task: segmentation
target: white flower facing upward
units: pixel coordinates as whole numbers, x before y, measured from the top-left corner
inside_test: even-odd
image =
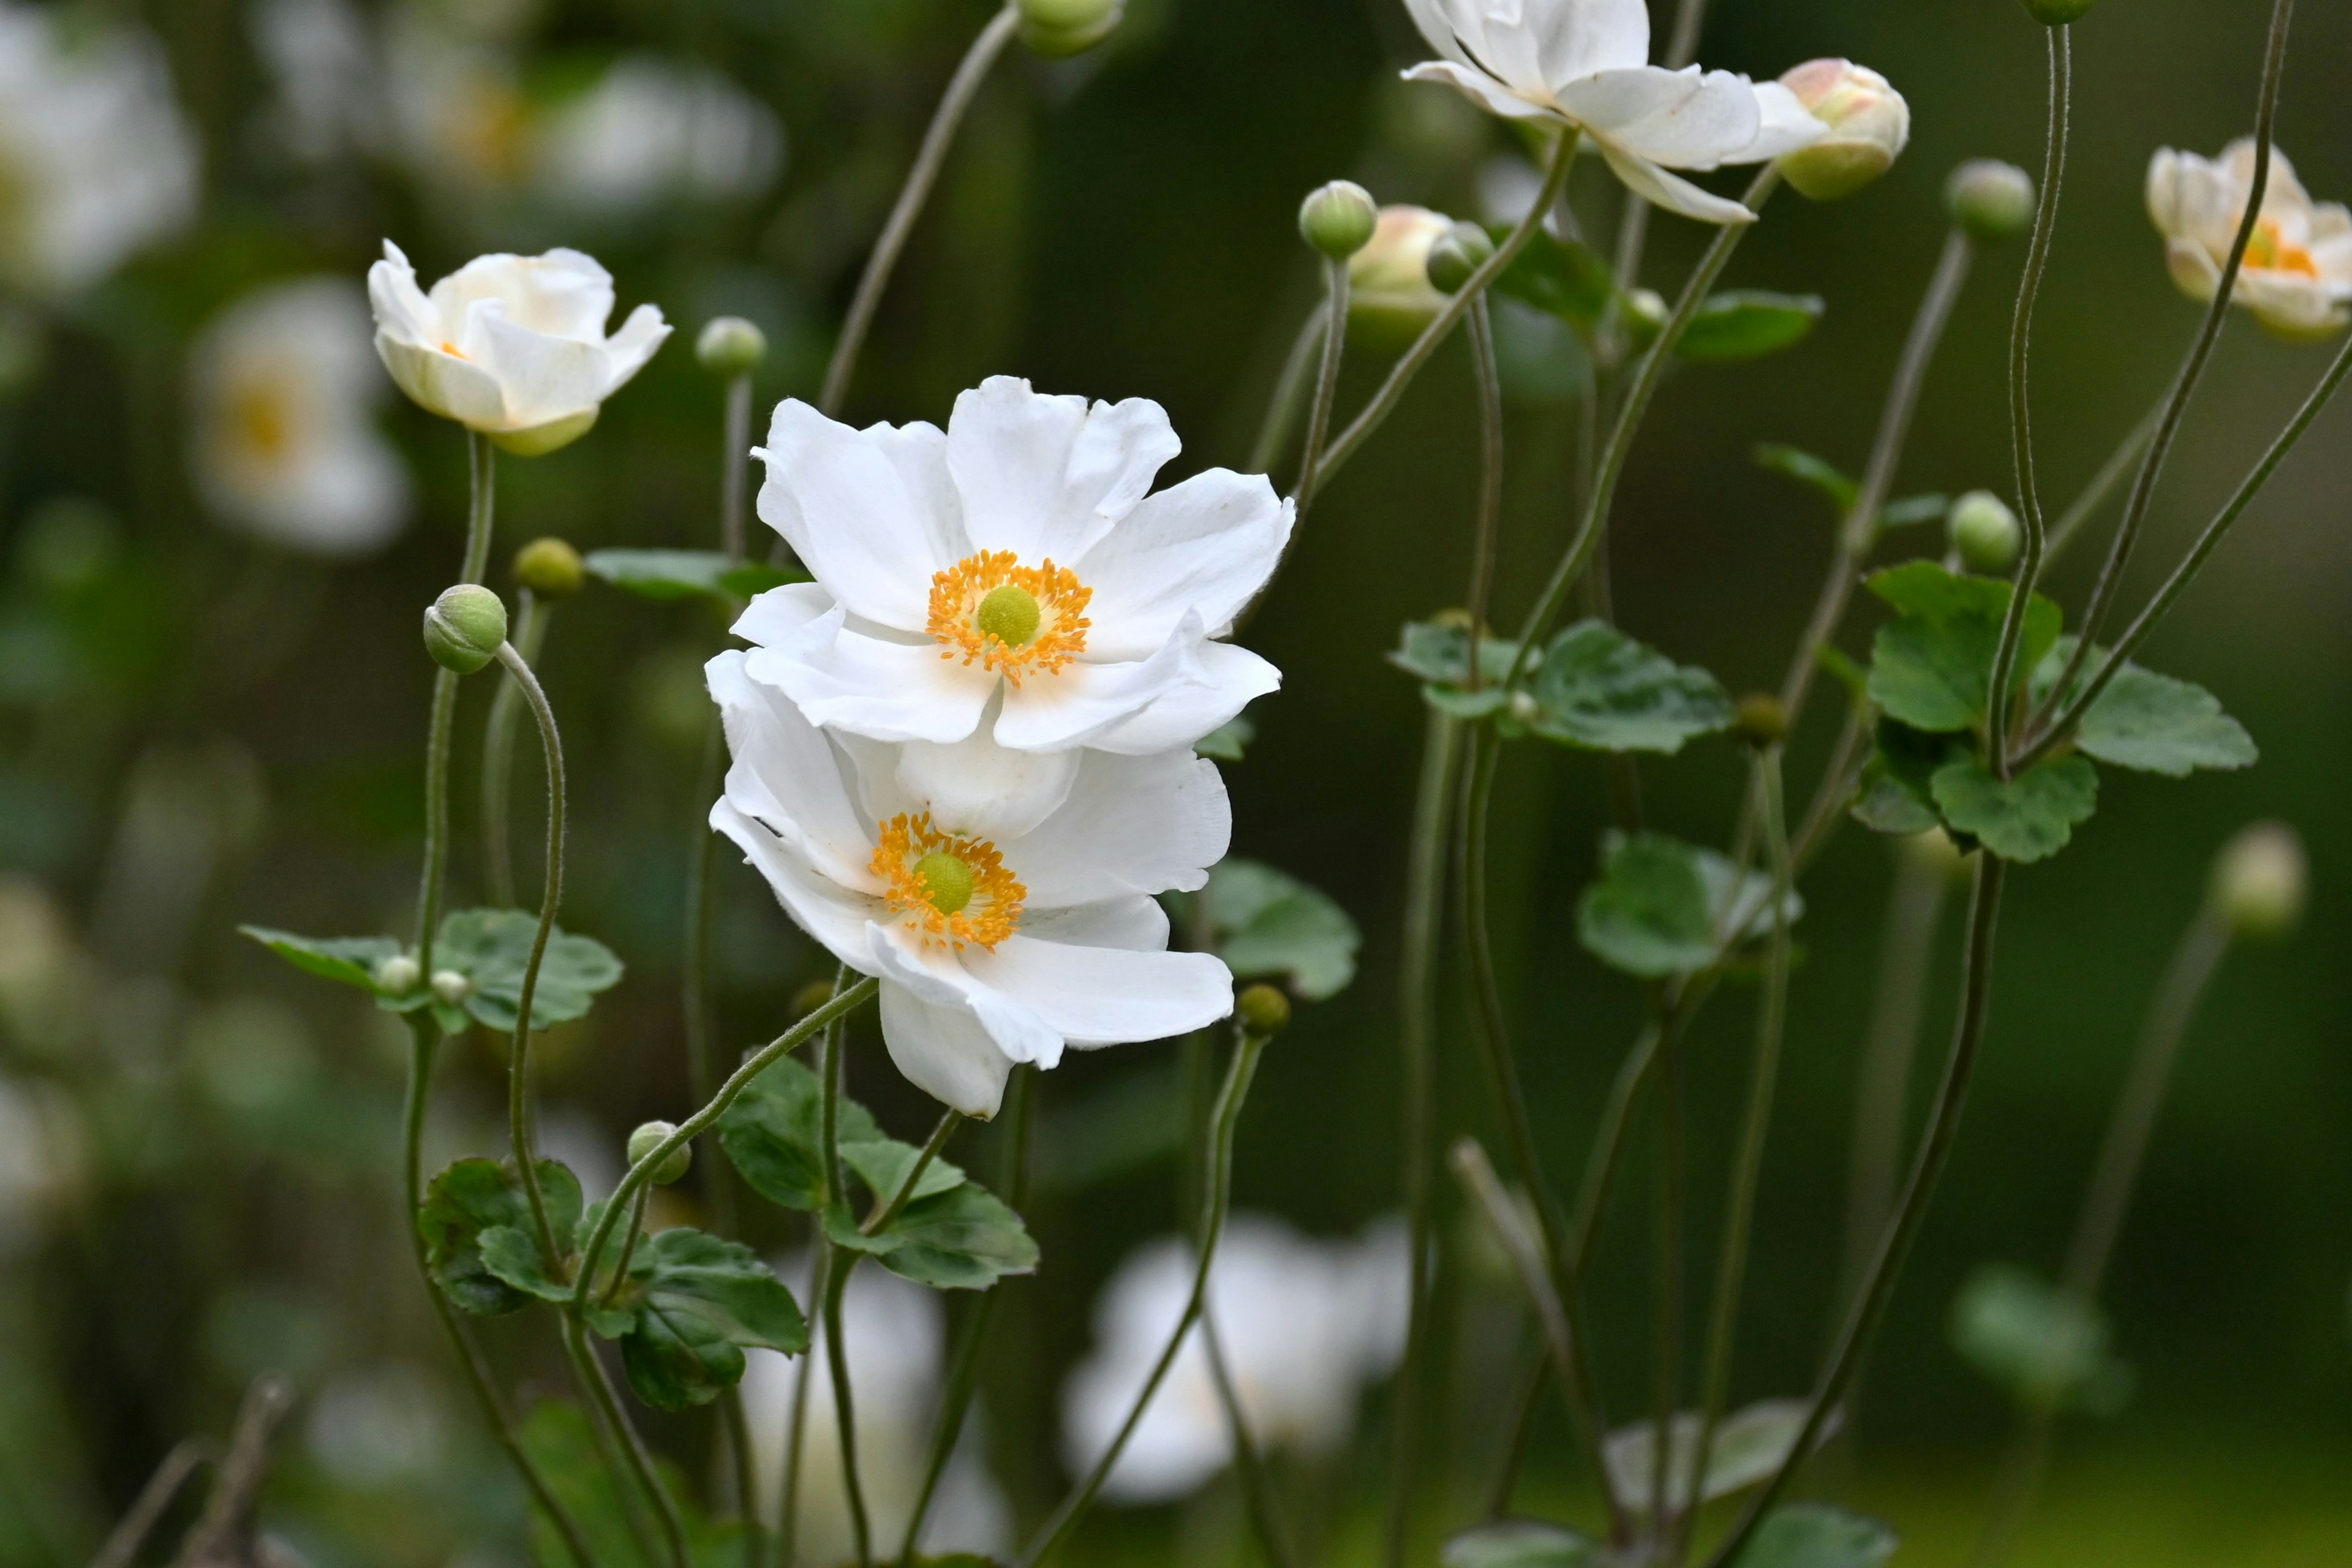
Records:
[[[1160,1039],[1204,1026],[1232,1011],[1232,978],[1210,954],[1167,952],[1169,921],[1152,894],[1200,888],[1230,839],[1230,807],[1216,767],[1184,750],[1133,758],[1090,750],[1042,755],[1009,752],[976,736],[956,745],[885,743],[817,731],[783,693],[751,678],[752,655],[723,653],[706,668],[734,759],[710,824],[737,842],[800,926],[850,968],[880,978],[880,1022],[892,1060],[911,1082],[966,1115],[992,1117],[1013,1064],[1055,1067],[1065,1049]],[[745,620],[756,631],[763,613],[756,605]]]
[[[234,304],[205,331],[192,352],[194,468],[201,493],[224,521],[272,542],[321,556],[355,556],[385,543],[399,531],[410,499],[408,478],[397,454],[371,419],[384,388],[368,349],[369,311],[358,285],[342,278],[317,277],[267,286]]]
[[[954,742],[986,729],[1001,745],[1037,752],[1083,746],[1140,755],[1189,745],[1280,684],[1277,671],[1256,655],[1218,640],[1276,568],[1294,520],[1265,479],[1215,468],[1150,495],[1154,475],[1181,447],[1162,408],[1143,399],[1108,405],[1037,395],[1022,380],[999,376],[960,396],[946,433],[924,424],[853,430],[793,400],[777,407],[769,439],[758,511],[791,545],[816,581],[772,590],[736,630],[758,645],[750,670],[789,694],[812,722],[881,740]]]
[[[1382,1221],[1358,1242],[1316,1242],[1270,1216],[1236,1215],[1229,1222],[1213,1263],[1206,1308],[1252,1436],[1259,1445],[1318,1455],[1339,1447],[1351,1427],[1360,1390],[1392,1371],[1402,1351],[1409,1289],[1407,1240],[1401,1225]],[[1073,1474],[1088,1471],[1110,1445],[1179,1321],[1192,1286],[1196,1256],[1185,1242],[1168,1237],[1132,1254],[1106,1288],[1095,1311],[1097,1348],[1072,1373],[1064,1392],[1064,1451]],[[1171,1500],[1195,1491],[1233,1459],[1232,1435],[1202,1336],[1193,1330],[1106,1482],[1105,1496],[1134,1504]]]
[[[1715,196],[1668,170],[1703,171],[1774,160],[1820,139],[1827,131],[1783,85],[1694,67],[1677,72],[1649,65],[1650,22],[1645,0],[1406,0],[1423,37],[1445,58],[1412,68],[1407,79],[1447,83],[1499,116],[1549,121],[1579,129],[1594,142],[1622,182],[1647,200],[1686,216],[1718,225],[1748,223],[1755,216],[1743,204]]]
[[[592,257],[562,247],[531,258],[502,254],[480,256],[424,293],[405,256],[387,240],[383,258],[370,269],[368,288],[376,318],[376,350],[400,389],[424,408],[484,434],[506,450],[527,456],[550,452],[587,433],[604,402],[640,370],[671,332],[657,306],[640,304],[611,337],[605,328],[615,304],[613,279]]]
[[[2352,322],[2352,215],[2343,204],[2314,204],[2283,153],[2273,150],[2263,210],[2244,258],[2231,300],[2276,335],[2299,342],[2325,339]],[[2166,239],[2170,273],[2183,292],[2200,301],[2212,300],[2251,195],[2256,149],[2252,137],[2233,142],[2217,162],[2166,148],[2156,154],[2148,171],[2147,198],[2151,219]]]

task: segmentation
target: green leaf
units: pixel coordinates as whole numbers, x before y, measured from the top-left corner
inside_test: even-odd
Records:
[[[1444,1546],[1439,1560],[1441,1568],[1597,1568],[1605,1559],[1599,1546],[1589,1539],[1565,1528],[1536,1521],[1507,1520],[1483,1525],[1454,1536]]]
[[[1932,778],[1933,795],[1946,820],[1956,830],[1976,837],[1991,853],[2019,864],[2043,860],[2066,846],[2074,826],[2088,819],[2095,810],[2098,782],[2096,770],[2081,756],[2053,757],[2005,783],[1997,779],[1982,761],[1972,758],[1940,768]]]
[[[580,1531],[596,1568],[673,1568],[667,1555],[645,1556],[622,1493],[620,1479],[604,1464],[592,1420],[580,1406],[561,1399],[535,1404],[520,1425],[518,1436],[555,1497]],[[675,1465],[656,1459],[656,1467],[681,1514],[693,1568],[742,1568],[746,1531],[740,1521],[715,1522],[704,1517],[693,1502],[694,1489]],[[591,1568],[574,1559],[551,1519],[536,1506],[531,1510],[530,1550],[538,1568]]]
[[[2225,713],[2219,700],[2200,687],[2126,662],[2085,713],[2074,738],[2076,747],[2091,756],[2116,766],[2178,778],[2200,769],[2229,771],[2245,768],[2258,760],[2258,749],[2242,726]],[[2062,638],[2035,669],[2031,689],[2037,703],[2048,695],[2074,650],[2076,638]],[[2078,691],[2105,653],[2096,649],[2074,689]]]
[[[677,550],[605,549],[590,552],[583,560],[588,571],[604,581],[652,600],[673,600],[699,595],[720,600],[747,599],[780,584],[810,580],[805,573],[754,562],[732,563],[721,552]]]
[[[1530,688],[1541,711],[1528,726],[1535,733],[1567,744],[1610,752],[1677,752],[1689,739],[1727,729],[1735,718],[1732,703],[1714,676],[1700,668],[1681,666],[1596,618],[1582,621],[1562,632],[1549,649]]]
[[[1884,834],[1908,836],[1941,826],[1944,821],[1935,798],[1932,781],[1936,773],[1947,765],[1969,760],[1973,754],[1969,747],[1955,737],[1916,730],[1895,720],[1882,717],[1875,729],[1876,749],[1862,773],[1860,793],[1851,814],[1866,827]]]
[[[841,1204],[830,1205],[824,1214],[825,1233],[836,1245],[872,1255],[896,1274],[934,1289],[986,1289],[1002,1277],[1033,1272],[1039,1252],[1016,1213],[980,1185],[967,1182],[951,1190],[911,1202],[889,1227],[872,1237],[864,1236]]]
[[[464,1011],[490,1029],[510,1031],[515,1026],[524,974],[537,930],[537,916],[517,910],[473,910],[453,913],[444,921],[435,949],[435,967],[459,971],[473,984]],[[562,931],[560,927],[551,932],[532,998],[532,1027],[541,1030],[585,1016],[597,994],[619,982],[624,967],[610,951],[591,938]]]
[[[1797,1399],[1761,1402],[1724,1416],[1714,1434],[1700,1500],[1708,1501],[1756,1486],[1776,1473],[1795,1445],[1805,1420],[1807,1405]],[[1635,1510],[1646,1512],[1654,1491],[1655,1455],[1654,1422],[1645,1421],[1612,1432],[1604,1447],[1605,1461],[1618,1491]],[[1676,1514],[1689,1507],[1689,1472],[1700,1436],[1702,1415],[1692,1410],[1676,1414],[1670,1427],[1667,1508]],[[1833,1424],[1825,1426],[1821,1441],[1834,1434]]]
[[[512,1162],[478,1157],[457,1161],[432,1180],[415,1222],[425,1243],[427,1268],[447,1296],[461,1308],[484,1316],[513,1312],[530,1303],[531,1296],[492,1268],[485,1254],[488,1233],[504,1229],[520,1233],[534,1264],[538,1261],[529,1200]],[[583,1210],[578,1180],[561,1163],[542,1159],[536,1165],[552,1227],[560,1240],[572,1236]],[[502,1248],[501,1262],[520,1276],[511,1247]]]
[[[842,1161],[881,1201],[887,1202],[900,1190],[922,1152],[917,1147],[894,1139],[884,1138],[867,1142],[845,1142],[841,1147]],[[948,1191],[970,1180],[965,1173],[950,1163],[935,1157],[925,1168],[913,1194],[916,1200]]]
[[[661,1231],[639,1242],[620,1300],[631,1309],[634,1321],[621,1338],[625,1371],[638,1396],[657,1408],[676,1411],[709,1402],[740,1381],[744,1368],[742,1348],[766,1348],[794,1354],[808,1348],[806,1321],[787,1289],[749,1247],[683,1226]]]
[[[1878,519],[1880,528],[1900,528],[1943,521],[1949,513],[1952,498],[1942,494],[1925,494],[1891,501],[1881,510]]]
[[[1760,443],[1752,447],[1752,458],[1760,467],[1811,486],[1826,497],[1841,514],[1851,511],[1860,499],[1860,483],[1824,459],[1790,445],[1772,443]]]
[[[2095,1304],[2081,1301],[2027,1269],[2010,1264],[1986,1264],[1971,1274],[1954,1300],[1948,1326],[1952,1344],[1965,1361],[2005,1390],[2021,1409],[2032,1413],[2077,1409],[2113,1415],[2128,1400],[2134,1380],[2131,1368],[2111,1355],[2111,1326]]]
[[[1388,656],[1391,663],[1431,684],[1459,688],[1467,686],[1469,675],[1469,635],[1467,627],[1447,622],[1409,623],[1403,629],[1399,648]],[[1483,679],[1496,683],[1507,678],[1517,656],[1517,643],[1487,637],[1480,638],[1479,661]]]
[[[1196,755],[1221,761],[1238,763],[1244,760],[1245,751],[1255,736],[1255,726],[1246,716],[1237,716],[1193,744]]]
[[[1246,859],[1228,858],[1213,869],[1202,897],[1206,897],[1214,950],[1239,979],[1280,978],[1302,999],[1319,1002],[1337,994],[1353,980],[1361,936],[1352,919],[1328,896],[1276,868]]]
[[[1822,1504],[1802,1503],[1780,1507],[1768,1515],[1735,1562],[1735,1568],[1880,1568],[1893,1554],[1900,1542],[1889,1528],[1874,1520]]]
[[[1915,561],[1881,572],[1868,580],[1871,590],[1897,611],[1897,618],[1879,630],[1874,645],[1868,692],[1884,712],[1918,730],[1953,732],[1977,726],[1987,718],[1991,673],[2011,595],[2008,583],[1952,574],[1935,562]],[[2027,609],[2016,679],[2021,683],[2059,637],[2063,614],[2055,604],[2036,595]]]
[[[757,1076],[722,1116],[719,1124],[720,1145],[747,1184],[769,1201],[788,1208],[808,1212],[819,1206],[824,1186],[822,1134],[822,1088],[816,1074],[798,1061],[784,1056]],[[839,1136],[845,1144],[882,1141],[884,1135],[868,1111],[845,1099],[839,1109]]]
[[[256,941],[292,964],[310,974],[381,995],[384,994],[375,977],[377,968],[386,960],[399,955],[404,948],[395,939],[379,937],[314,939],[267,928],[240,925],[239,931]]]
[[[1580,332],[1590,331],[1607,308],[1615,289],[1611,265],[1589,246],[1539,229],[1494,285],[1499,292],[1568,322]],[[1498,245],[1509,231],[1506,226],[1495,231]]]
[[[1603,878],[1586,889],[1578,906],[1579,936],[1586,949],[1613,967],[1643,978],[1656,979],[1691,973],[1708,966],[1721,955],[1717,934],[1738,922],[1741,928],[1726,946],[1769,933],[1772,924],[1769,878],[1754,871],[1743,872],[1727,857],[1655,833],[1624,837],[1612,833],[1605,837]],[[1791,890],[1781,907],[1791,922],[1802,914],[1802,900]]]
[[[1790,348],[1808,337],[1826,308],[1820,296],[1800,296],[1746,290],[1730,290],[1712,295],[1702,302],[1675,347],[1676,356],[1690,363],[1720,363],[1750,361]]]

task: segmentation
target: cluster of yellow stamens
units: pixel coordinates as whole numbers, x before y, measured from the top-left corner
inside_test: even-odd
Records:
[[[1084,652],[1089,622],[1084,614],[1092,595],[1070,571],[1046,560],[1039,568],[1021,566],[1013,552],[980,552],[933,576],[927,631],[942,645],[942,658],[981,662],[986,670],[1001,673],[1016,688],[1027,674],[1057,672]]]
[[[910,817],[903,813],[882,824],[871,868],[885,882],[885,898],[890,911],[906,916],[904,925],[922,933],[927,942],[961,948],[970,943],[989,950],[1015,931],[1027,890],[1003,865],[999,852],[990,841],[950,835],[936,829],[928,812]]]
[[[2290,273],[2315,279],[2320,276],[2315,258],[2306,247],[2285,241],[2276,219],[2261,219],[2247,247],[2243,266],[2250,270]]]

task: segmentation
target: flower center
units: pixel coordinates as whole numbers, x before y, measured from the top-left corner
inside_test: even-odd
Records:
[[[264,462],[274,464],[286,458],[292,444],[293,416],[283,387],[257,378],[234,392],[231,400],[233,426],[247,450]]]
[[[1000,853],[989,840],[951,836],[934,827],[929,812],[911,816],[902,814],[882,824],[871,868],[884,881],[887,907],[929,944],[992,949],[1015,930],[1027,891],[1003,864]]]
[[[942,646],[942,658],[981,662],[984,669],[1001,673],[1016,687],[1026,674],[1057,672],[1085,650],[1089,622],[1084,614],[1092,595],[1072,573],[1047,559],[1038,567],[1022,566],[1013,552],[981,552],[934,575],[927,631]]]
[[[2277,221],[2265,218],[2259,223],[2247,248],[2244,264],[2249,269],[2291,273],[2315,279],[2320,276],[2317,264],[2308,248],[2285,242]]]

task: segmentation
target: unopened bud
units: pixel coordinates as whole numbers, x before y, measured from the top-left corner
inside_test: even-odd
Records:
[[[1507,704],[1508,714],[1513,721],[1524,726],[1532,726],[1542,715],[1541,702],[1530,692],[1521,689],[1511,692]]]
[[[1493,239],[1478,225],[1464,222],[1454,224],[1432,244],[1426,261],[1427,279],[1432,287],[1445,295],[1456,294],[1495,253]]]
[[[446,1006],[458,1006],[467,1001],[474,992],[473,984],[467,975],[456,970],[438,970],[431,977],[430,987],[436,1000]]]
[[[2035,181],[2025,170],[1998,160],[1979,159],[1964,162],[1954,172],[1946,184],[1946,205],[1955,223],[1979,243],[1997,243],[2027,232],[2033,222],[2038,195]]]
[[[1788,712],[1779,698],[1769,693],[1758,692],[1743,697],[1737,705],[1734,730],[1738,738],[1749,746],[1761,750],[1780,744],[1786,737],[1788,731]]]
[[[389,994],[401,995],[415,990],[423,979],[422,968],[415,958],[400,953],[383,960],[375,968],[373,977],[379,989]]]
[[[1076,55],[1101,42],[1116,29],[1123,15],[1123,0],[1016,0],[1021,17],[1021,37],[1025,46],[1038,55],[1055,58]]]
[[[796,993],[791,1003],[791,1013],[794,1018],[802,1018],[824,1006],[834,998],[835,989],[832,982],[820,980],[808,983]]]
[[[1276,986],[1262,983],[1244,987],[1236,999],[1236,1015],[1245,1032],[1265,1038],[1270,1038],[1284,1031],[1290,1020],[1292,1008],[1288,996]]]
[[[1780,174],[1799,193],[1817,201],[1837,200],[1853,194],[1883,175],[1908,144],[1911,116],[1906,100],[1878,72],[1838,58],[1808,61],[1786,73],[1780,79],[1812,116],[1829,127],[1829,133],[1808,146],[1782,156],[1777,163]]]
[[[728,378],[751,374],[760,367],[768,350],[764,335],[755,323],[740,317],[721,316],[709,321],[697,338],[696,353],[698,363],[706,371]]]
[[[2291,932],[2301,920],[2308,897],[2308,862],[2298,834],[2284,823],[2263,822],[2243,828],[2224,846],[2215,864],[2209,893],[2213,905],[2239,940],[2273,941]]]
[[[1304,200],[1299,214],[1299,232],[1308,246],[1330,260],[1342,261],[1353,257],[1372,240],[1380,213],[1370,195],[1360,185],[1343,180],[1331,182],[1311,192]]]
[[[1639,288],[1625,292],[1621,298],[1629,332],[1637,342],[1645,344],[1654,340],[1665,326],[1671,311],[1663,296],[1654,289]]]
[[[461,584],[445,590],[424,615],[424,641],[430,656],[444,668],[462,675],[475,673],[491,661],[506,640],[508,626],[506,608],[496,594],[479,584]]]
[[[626,1145],[628,1163],[633,1167],[642,1163],[677,1131],[673,1124],[661,1121],[650,1121],[633,1130]],[[650,1173],[650,1179],[656,1185],[669,1185],[683,1178],[690,1168],[692,1156],[690,1143],[681,1143]]]
[[[1947,518],[1951,546],[1964,566],[1972,573],[1987,575],[2003,575],[2014,565],[2024,542],[2021,525],[2012,510],[1996,494],[1980,489],[1963,495],[1954,503]]]
[[[1371,348],[1400,349],[1419,334],[1444,308],[1447,300],[1428,280],[1430,248],[1452,224],[1447,216],[1421,207],[1394,205],[1381,208],[1370,241],[1349,258],[1349,325]]]
[[[2033,19],[2050,26],[2067,26],[2080,19],[2092,8],[2095,0],[2023,0],[2024,7]]]
[[[581,555],[567,541],[550,535],[530,542],[517,552],[513,561],[513,574],[519,583],[541,599],[560,599],[578,593],[584,584],[585,569]]]

